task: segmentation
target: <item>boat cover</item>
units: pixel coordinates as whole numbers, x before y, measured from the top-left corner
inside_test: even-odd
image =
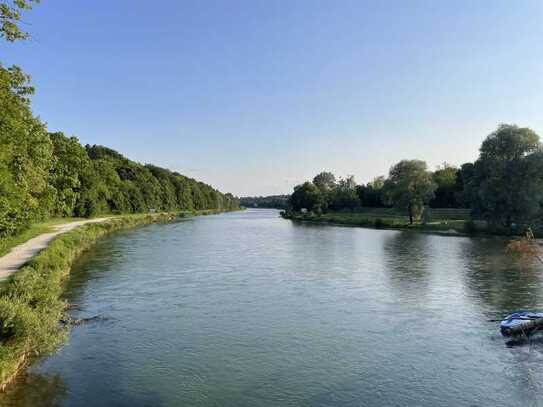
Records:
[[[532,330],[537,327],[542,327],[542,324],[535,323],[541,321],[543,324],[543,312],[525,311],[518,311],[509,315],[500,323],[500,327],[501,333],[505,336],[509,336],[516,333],[523,333],[523,328],[528,330]]]

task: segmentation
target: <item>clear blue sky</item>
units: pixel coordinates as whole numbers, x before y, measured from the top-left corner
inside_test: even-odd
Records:
[[[388,172],[391,165],[403,158],[425,159],[432,168],[444,161],[456,164],[474,160],[481,142],[501,121],[531,127],[543,136],[543,1],[371,1],[226,0],[222,1],[45,0],[24,17],[26,29],[32,33],[34,41],[0,45],[0,59],[4,65],[16,64],[32,75],[37,91],[33,104],[34,111],[47,123],[50,130],[78,136],[82,143],[107,145],[138,161],[155,163],[211,183],[219,189],[241,195],[288,193],[293,186],[325,169],[342,176],[353,173],[359,183]]]

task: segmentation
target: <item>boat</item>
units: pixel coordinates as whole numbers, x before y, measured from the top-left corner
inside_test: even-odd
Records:
[[[509,315],[502,320],[500,324],[501,335],[508,337],[522,335],[530,335],[536,331],[543,329],[543,312],[525,311],[518,311]]]

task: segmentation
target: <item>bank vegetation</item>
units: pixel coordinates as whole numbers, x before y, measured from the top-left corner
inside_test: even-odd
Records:
[[[477,161],[456,167],[445,163],[434,171],[428,169],[426,162],[419,160],[403,160],[392,166],[387,177],[381,176],[366,184],[358,185],[352,176],[338,179],[330,172],[322,172],[309,181],[295,187],[288,201],[288,208],[282,215],[290,219],[364,226],[465,232],[469,233],[480,232],[498,234],[523,234],[528,228],[539,234],[543,233],[543,147],[539,137],[533,130],[510,124],[502,124],[482,142]]]

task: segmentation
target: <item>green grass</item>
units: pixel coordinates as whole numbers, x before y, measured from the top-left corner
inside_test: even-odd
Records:
[[[322,214],[294,214],[289,216],[290,219],[301,221],[307,221],[343,225],[365,227],[399,229],[405,229],[431,231],[445,233],[455,232],[462,233],[469,232],[468,228],[469,220],[469,210],[463,209],[451,209],[447,208],[431,209],[429,222],[425,224],[417,222],[410,226],[408,215],[393,208],[361,208],[355,211],[345,211],[329,212]]]
[[[53,230],[53,226],[74,221],[85,220],[81,218],[57,218],[38,223],[32,225],[21,233],[15,236],[7,237],[0,239],[0,257],[6,254],[14,247],[27,241],[28,240],[41,234],[49,232]]]

